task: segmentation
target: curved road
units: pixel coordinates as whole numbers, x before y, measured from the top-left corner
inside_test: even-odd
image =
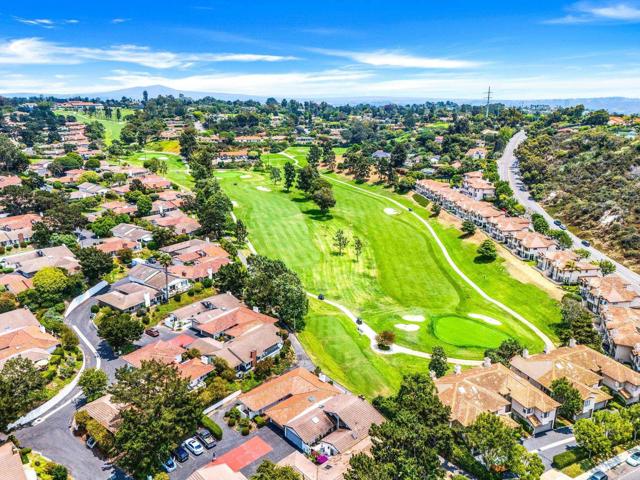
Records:
[[[112,472],[111,465],[98,458],[92,451],[85,447],[84,443],[73,435],[70,426],[75,411],[83,402],[82,392],[77,386],[54,408],[41,416],[31,424],[13,432],[23,445],[41,453],[48,458],[69,468],[74,478],[100,480],[109,478]],[[108,347],[97,335],[89,320],[90,309],[96,299],[90,298],[73,310],[65,320],[78,334],[86,362],[86,368],[103,368],[112,379],[117,365],[111,362],[116,358]]]
[[[516,162],[515,150],[526,138],[525,132],[521,130],[514,135],[510,140],[507,145],[502,156],[498,161],[499,175],[501,179],[507,181],[512,189],[515,197],[519,203],[523,205],[529,213],[538,213],[542,215],[551,226],[556,219],[546,212],[541,205],[530,197],[526,187],[520,182],[519,172]],[[636,273],[592,246],[587,248],[581,243],[582,239],[567,229],[567,232],[573,241],[574,246],[587,249],[591,254],[590,259],[595,261],[606,260],[611,261],[616,267],[616,273],[627,281],[631,283],[640,285],[640,274]],[[524,186],[525,190],[521,190]]]

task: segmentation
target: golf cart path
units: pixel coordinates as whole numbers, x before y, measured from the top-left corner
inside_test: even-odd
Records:
[[[379,198],[389,202],[412,215],[425,226],[437,244],[446,260],[449,265],[459,277],[479,294],[482,298],[491,303],[510,315],[533,331],[544,343],[546,347],[549,351],[555,349],[555,346],[550,338],[536,326],[517,312],[487,294],[457,266],[451,257],[445,246],[436,233],[432,226],[423,218],[399,202],[391,198],[367,190],[353,185],[347,182],[324,175],[323,176],[330,181],[341,184],[371,196]]]

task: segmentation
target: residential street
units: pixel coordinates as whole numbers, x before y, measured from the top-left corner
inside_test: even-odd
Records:
[[[517,200],[526,208],[528,212],[542,214],[549,224],[553,226],[554,218],[546,212],[540,204],[534,200],[530,199],[529,192],[525,190],[521,190],[523,184],[521,184],[517,165],[514,165],[517,160],[514,153],[516,149],[526,138],[526,134],[521,130],[511,138],[502,156],[498,161],[499,173],[500,179],[508,181],[512,189]],[[590,260],[598,261],[607,259],[616,265],[616,273],[628,281],[636,284],[640,284],[640,274],[636,273],[593,247],[585,247],[579,237],[568,230],[567,231],[574,243],[574,248],[585,248],[591,252]]]

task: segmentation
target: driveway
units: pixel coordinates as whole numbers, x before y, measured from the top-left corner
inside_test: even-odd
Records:
[[[498,161],[499,173],[500,178],[508,182],[518,202],[524,206],[528,212],[541,214],[550,225],[553,225],[555,218],[548,214],[539,203],[531,199],[527,190],[521,191],[519,171],[516,164],[515,150],[526,138],[524,131],[520,131],[511,138],[506,147],[502,156]],[[614,260],[592,246],[590,247],[583,247],[581,238],[567,230],[567,232],[573,241],[575,247],[585,248],[591,253],[590,260],[600,261],[601,260],[608,260],[616,265],[616,273],[629,282],[636,284],[640,284],[640,275]]]
[[[545,470],[550,470],[554,456],[567,450],[577,446],[571,428],[567,427],[562,428],[550,431],[537,436],[528,438],[523,441],[523,445],[528,451],[538,453],[542,460],[545,466]]]

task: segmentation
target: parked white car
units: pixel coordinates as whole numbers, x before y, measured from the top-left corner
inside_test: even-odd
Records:
[[[188,449],[192,454],[197,456],[202,454],[203,452],[204,454],[204,449],[202,445],[199,441],[192,437],[188,439],[183,443],[184,447]]]

